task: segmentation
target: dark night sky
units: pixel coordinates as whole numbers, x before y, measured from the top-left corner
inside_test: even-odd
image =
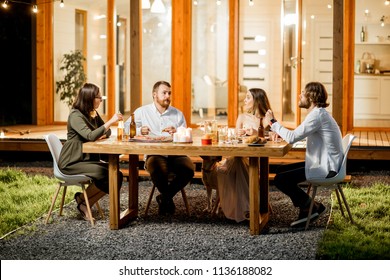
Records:
[[[31,6],[23,4],[9,2],[10,6],[6,10],[0,5],[0,92],[1,96],[0,107],[0,126],[6,125],[23,124],[30,124],[33,122],[32,113],[32,96],[36,92],[32,88],[32,77],[36,75],[32,71],[33,60],[32,53],[33,41],[36,35],[32,36],[32,28],[35,24],[34,16],[31,12]],[[23,1],[27,3],[31,1]]]

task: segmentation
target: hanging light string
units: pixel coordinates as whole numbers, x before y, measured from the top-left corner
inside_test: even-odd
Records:
[[[38,4],[27,3],[22,1],[14,0],[3,0],[1,6],[4,9],[8,9],[10,5],[10,3],[22,4],[32,6],[32,10],[34,13],[38,13],[38,5],[46,4],[54,2],[60,2],[60,7],[63,8],[64,6],[64,0],[53,0],[42,2],[41,2]]]

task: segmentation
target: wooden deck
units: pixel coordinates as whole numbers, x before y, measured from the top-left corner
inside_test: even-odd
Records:
[[[7,151],[21,151],[44,152],[48,152],[48,148],[44,140],[43,135],[50,133],[56,133],[64,142],[66,138],[66,125],[37,126],[29,125],[19,125],[17,126],[12,126],[0,127],[0,132],[4,132],[4,136],[0,136],[0,152]],[[349,159],[373,160],[390,160],[390,131],[383,132],[367,131],[354,131],[351,133],[357,136],[353,143],[348,156]],[[290,151],[285,157],[287,159],[304,159],[305,148],[297,146]],[[193,135],[197,135],[195,131]]]

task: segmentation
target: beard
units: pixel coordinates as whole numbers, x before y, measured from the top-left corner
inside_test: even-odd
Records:
[[[165,99],[161,100],[162,99],[157,99],[157,103],[163,108],[167,109],[168,108],[170,104],[170,100],[169,99]]]
[[[311,102],[309,100],[305,100],[305,101],[300,100],[298,104],[299,108],[302,108],[307,109],[311,106]]]

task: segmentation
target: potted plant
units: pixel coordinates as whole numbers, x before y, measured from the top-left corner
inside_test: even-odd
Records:
[[[80,50],[76,50],[64,55],[61,61],[60,71],[64,71],[65,73],[63,80],[57,81],[56,84],[56,93],[60,95],[60,100],[65,102],[69,107],[71,107],[77,95],[78,91],[86,81],[86,76],[84,72],[83,61],[86,60],[81,51]]]

